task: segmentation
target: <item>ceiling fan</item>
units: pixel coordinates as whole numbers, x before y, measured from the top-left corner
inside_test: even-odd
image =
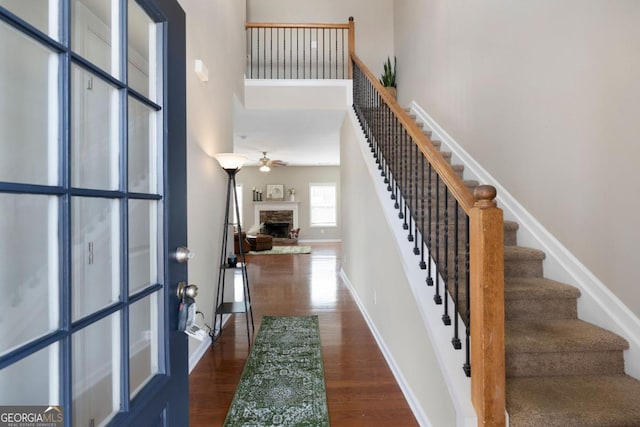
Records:
[[[273,160],[267,157],[267,153],[265,150],[263,153],[263,157],[259,159],[261,165],[259,169],[262,172],[269,172],[272,167],[287,166],[287,162],[285,162],[281,160]]]

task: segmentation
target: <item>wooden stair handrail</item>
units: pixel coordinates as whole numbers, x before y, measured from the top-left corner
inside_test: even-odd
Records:
[[[398,104],[358,57],[352,52],[351,59],[365,75],[392,112],[435,170],[469,217],[470,246],[469,259],[471,306],[470,334],[471,344],[470,352],[471,364],[471,399],[477,415],[478,426],[495,427],[505,427],[506,401],[504,307],[504,228],[503,213],[495,203],[496,191],[494,187],[485,185],[477,187],[473,195],[463,181],[433,145],[430,138],[422,132],[415,122]]]
[[[429,137],[425,135],[408,113],[401,108],[397,102],[388,92],[360,59],[354,54],[350,57],[358,66],[376,88],[381,97],[425,156],[429,161],[442,180],[465,212],[469,215],[475,203],[475,198],[462,179],[456,173],[448,162],[443,158],[441,154],[433,145]]]
[[[267,23],[249,22],[245,22],[245,28],[295,28],[332,29],[350,29],[349,23]]]

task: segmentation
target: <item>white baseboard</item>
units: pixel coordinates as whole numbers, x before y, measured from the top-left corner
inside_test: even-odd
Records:
[[[308,240],[299,240],[299,243],[304,244],[312,244],[316,243],[320,244],[325,243],[340,243],[343,241],[340,239],[310,239]]]
[[[212,344],[211,338],[208,335],[200,344],[193,353],[189,354],[189,374],[190,374],[204,355],[208,349]],[[232,315],[229,314],[224,314],[222,320],[222,324],[221,328],[223,328]],[[196,340],[190,337],[189,340]]]
[[[189,355],[189,374],[190,374],[204,355],[211,345],[212,341],[208,335],[204,340],[200,342],[200,344],[193,353]],[[195,339],[190,337],[189,340]]]
[[[630,348],[625,351],[625,368],[627,373],[640,380],[640,319],[583,264],[547,230],[503,187],[416,103],[412,102],[409,108],[426,127],[432,131],[432,139],[441,141],[452,153],[452,162],[465,164],[465,179],[475,179],[484,184],[493,185],[497,191],[497,202],[504,212],[505,218],[518,222],[519,226],[518,235],[519,244],[540,249],[546,253],[544,264],[545,277],[564,282],[577,287],[583,295],[578,299],[578,307],[580,318],[617,333],[629,342]]]
[[[341,269],[340,274],[343,281],[350,292],[367,324],[379,347],[401,390],[420,426],[429,426],[428,418],[417,401],[406,379],[399,368],[387,346],[365,308],[345,272]]]

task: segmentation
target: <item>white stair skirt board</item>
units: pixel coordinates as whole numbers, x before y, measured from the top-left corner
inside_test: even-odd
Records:
[[[468,427],[477,426],[477,416],[471,402],[471,380],[465,376],[462,368],[465,356],[464,350],[455,350],[451,344],[451,327],[444,327],[441,318],[441,307],[434,307],[432,290],[424,285],[426,271],[420,269],[413,250],[413,243],[407,241],[406,232],[398,218],[397,211],[390,202],[389,195],[365,136],[360,127],[355,113],[351,110],[347,116],[347,120],[352,120],[367,169],[372,179],[383,212],[394,235],[397,250],[403,263],[403,267],[414,296],[445,381],[456,413],[456,427]],[[420,425],[431,425],[401,372],[363,306],[351,287],[350,290],[382,351]],[[343,277],[347,286],[351,286],[348,278],[343,272]],[[414,237],[421,240],[420,233]]]
[[[480,165],[442,128],[416,103],[412,102],[410,106],[411,112],[416,115],[417,121],[425,123],[425,130],[432,130],[432,140],[439,140],[447,150],[452,152],[452,163],[459,163],[465,165],[464,174],[466,179],[475,179],[481,183],[494,186],[497,190],[498,206],[503,209],[505,218],[518,222],[518,244],[542,250],[546,253],[544,264],[545,277],[563,282],[575,286],[581,291],[582,295],[578,300],[578,309],[580,318],[616,333],[629,341],[630,348],[624,352],[626,373],[640,380],[640,319],[584,265],[546,229]]]

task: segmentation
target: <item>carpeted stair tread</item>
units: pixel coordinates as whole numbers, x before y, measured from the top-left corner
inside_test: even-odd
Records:
[[[526,299],[540,299],[563,298],[578,298],[581,294],[579,290],[573,286],[542,277],[505,277],[505,300]]]
[[[629,344],[625,339],[611,332],[590,323],[577,319],[564,319],[560,320],[545,320],[531,321],[517,320],[505,322],[505,349],[507,354],[511,353],[528,352],[534,353],[566,351],[570,352],[587,351],[612,351],[629,349]]]
[[[565,427],[640,426],[640,382],[626,375],[610,375],[608,376],[571,376],[507,378],[506,404],[511,427]]]
[[[564,319],[577,319],[577,299],[580,295],[580,291],[572,286],[542,277],[505,277],[505,320],[541,320]]]

